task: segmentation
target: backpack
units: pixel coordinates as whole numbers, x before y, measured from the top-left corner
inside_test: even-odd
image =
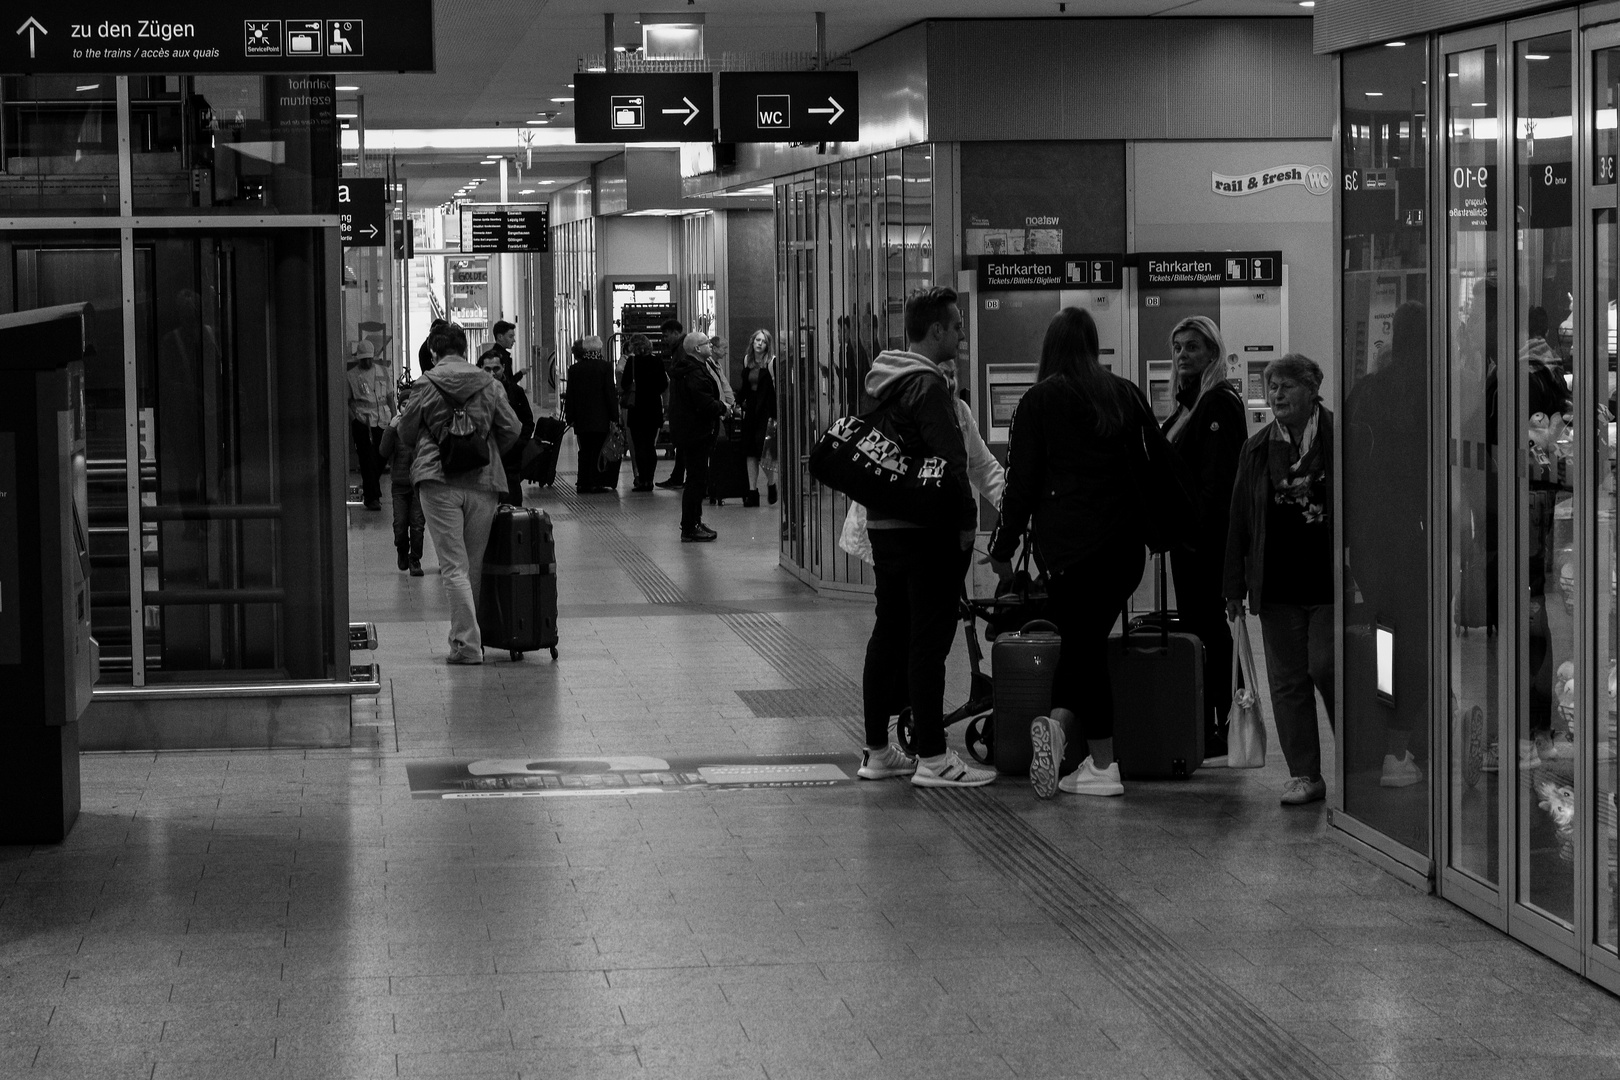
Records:
[[[466,400],[459,401],[451,395],[435,380],[428,378],[428,382],[437,390],[451,411],[451,415],[435,438],[439,450],[441,467],[446,476],[474,471],[490,464],[487,433],[481,435],[466,410]]]

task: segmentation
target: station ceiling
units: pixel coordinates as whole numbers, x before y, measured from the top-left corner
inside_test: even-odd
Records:
[[[838,56],[919,21],[938,18],[1233,17],[1309,17],[1311,12],[1293,0],[1068,0],[1062,14],[1057,0],[694,0],[651,0],[632,8],[621,8],[610,0],[434,0],[436,73],[430,74],[368,74],[338,80],[359,88],[345,96],[362,95],[367,130],[496,128],[521,129],[573,127],[573,111],[569,86],[583,56],[600,56],[605,47],[604,14],[614,14],[616,43],[640,45],[642,12],[704,15],[706,53],[713,58],[726,53],[815,52],[817,10],[826,12],[828,56]],[[412,206],[435,205],[469,178],[484,177],[479,199],[494,199],[493,170],[481,164],[482,154],[435,150],[400,154],[402,174],[413,181]],[[524,152],[525,180],[552,180],[524,198],[544,198],[543,190],[577,180],[612,149],[551,145]]]

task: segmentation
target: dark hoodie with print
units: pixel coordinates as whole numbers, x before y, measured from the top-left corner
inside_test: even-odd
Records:
[[[881,426],[899,443],[907,456],[937,456],[947,461],[947,480],[957,488],[961,506],[958,528],[965,531],[978,528],[977,510],[968,477],[966,448],[955,405],[940,367],[920,354],[895,349],[879,353],[866,377],[864,387],[869,406],[864,415]],[[921,528],[918,523],[896,518],[882,518],[871,512],[868,518],[868,528]]]

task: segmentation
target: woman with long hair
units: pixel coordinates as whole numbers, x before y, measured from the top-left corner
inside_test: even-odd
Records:
[[[1233,644],[1222,589],[1231,502],[1242,447],[1247,438],[1246,411],[1242,398],[1227,378],[1227,354],[1218,325],[1206,316],[1192,316],[1178,321],[1169,338],[1178,378],[1177,409],[1162,426],[1190,481],[1195,515],[1187,530],[1188,542],[1169,553],[1177,610],[1186,629],[1197,635],[1205,647],[1205,758],[1218,759],[1226,754],[1225,722],[1232,698],[1231,669]]]
[[[744,454],[749,489],[744,495],[744,506],[760,506],[759,476],[768,436],[774,433],[777,414],[776,391],[770,368],[774,359],[772,352],[773,338],[767,329],[759,329],[752,337],[734,388],[736,399],[741,408],[741,448]],[[774,465],[767,470],[768,496],[771,505],[777,501]]]
[[[1145,545],[1135,488],[1145,444],[1164,444],[1141,389],[1104,369],[1099,361],[1097,327],[1088,312],[1066,307],[1048,325],[1035,384],[1022,398],[1013,418],[1001,515],[989,547],[991,565],[1003,579],[1012,575],[1012,561],[1027,528],[1047,574],[1051,618],[1059,628],[1063,646],[1053,684],[1051,715],[1034,721],[1031,775],[1037,795],[1049,798],[1059,792],[1113,797],[1124,793],[1113,747],[1113,699],[1106,656],[1107,637],[1122,608],[1142,578]],[[1061,775],[1068,730],[1078,730],[1088,754],[1068,775]]]

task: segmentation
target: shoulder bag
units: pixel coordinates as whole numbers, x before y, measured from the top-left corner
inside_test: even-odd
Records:
[[[1232,679],[1234,690],[1229,716],[1228,737],[1228,765],[1232,768],[1261,768],[1265,765],[1267,740],[1254,656],[1246,619],[1240,618],[1229,621],[1234,641]]]
[[[436,380],[429,376],[428,380],[440,394],[452,414],[443,425],[435,440],[439,450],[441,467],[446,476],[474,471],[489,465],[488,435],[479,433],[472,419],[466,412],[467,400],[457,400]]]
[[[906,455],[899,443],[881,428],[882,408],[864,416],[845,416],[833,422],[818,441],[809,458],[809,471],[816,480],[865,505],[872,516],[898,519],[934,527],[956,526],[962,511],[956,486],[948,483],[948,462],[937,456]]]

